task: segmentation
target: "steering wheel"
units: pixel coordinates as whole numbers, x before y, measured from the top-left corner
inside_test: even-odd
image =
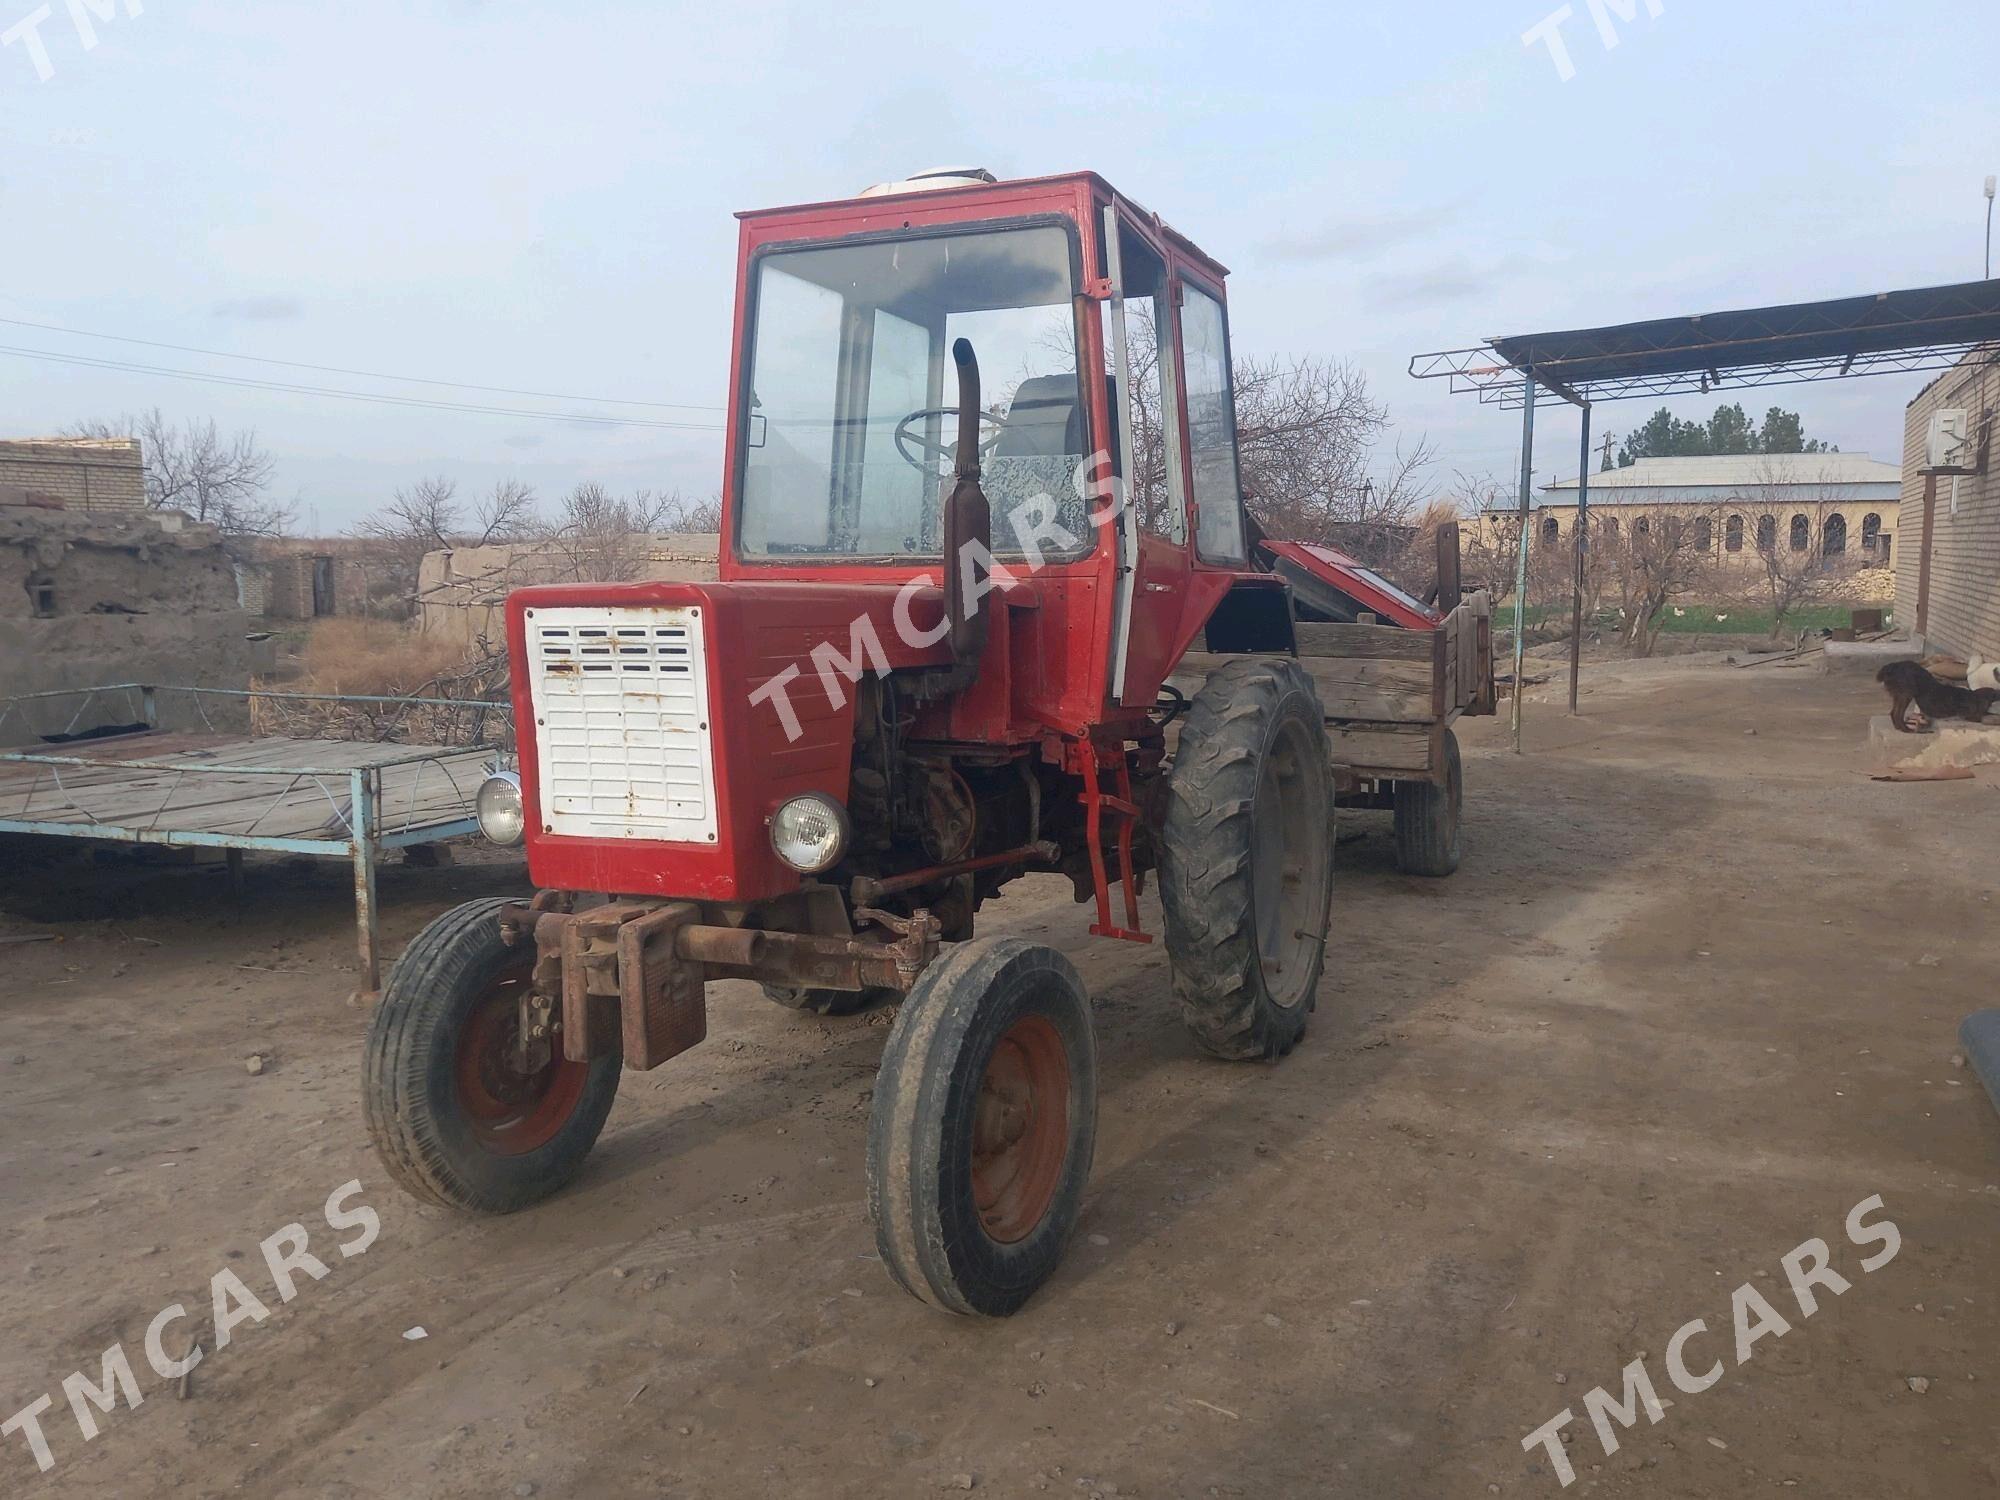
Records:
[[[937,474],[940,465],[948,468],[956,463],[956,440],[931,439],[928,432],[916,430],[918,423],[928,427],[933,419],[938,419],[939,431],[955,432],[960,413],[957,407],[914,410],[898,423],[894,433],[895,444],[904,460],[928,476]],[[979,455],[983,460],[994,450],[1007,425],[1007,419],[982,410],[979,421],[992,427],[991,434],[982,433],[979,444]]]

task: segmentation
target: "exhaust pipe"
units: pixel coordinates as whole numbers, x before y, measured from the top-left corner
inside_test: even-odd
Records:
[[[980,373],[971,341],[959,337],[952,351],[959,378],[959,415],[955,462],[955,483],[943,505],[943,591],[953,669],[936,687],[938,694],[960,690],[976,678],[988,635],[985,601],[992,541],[990,505],[980,485],[979,431],[981,412]]]

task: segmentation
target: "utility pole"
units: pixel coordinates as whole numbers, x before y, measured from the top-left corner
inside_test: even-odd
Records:
[[[1615,435],[1608,431],[1603,436],[1603,455],[1601,469],[1608,472],[1612,466],[1612,451]]]

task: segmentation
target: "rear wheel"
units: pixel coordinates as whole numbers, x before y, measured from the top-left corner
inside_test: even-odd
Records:
[[[1322,710],[1312,680],[1295,659],[1262,657],[1233,660],[1210,677],[1191,707],[1176,751],[1161,839],[1161,895],[1173,984],[1189,1028],[1205,1049],[1229,1059],[1270,1059],[1288,1052],[1304,1031],[1323,969],[1333,879],[1333,786]]]
[[[946,1312],[999,1316],[1016,1312],[1055,1269],[1076,1221],[1093,1156],[1096,1109],[1096,1056],[1088,997],[1072,965],[1057,951],[1013,938],[969,941],[929,966],[902,1007],[878,1071],[867,1148],[868,1201],[882,1260],[905,1290]]]
[[[870,987],[855,991],[826,988],[797,988],[765,984],[761,987],[766,998],[785,1007],[831,1017],[853,1015],[899,999],[899,992],[885,987]]]
[[[1397,782],[1394,789],[1393,812],[1397,867],[1405,874],[1442,878],[1455,872],[1461,862],[1463,847],[1461,820],[1463,797],[1462,763],[1458,744],[1452,730],[1446,729],[1443,736],[1445,782],[1441,785],[1428,782]]]
[[[532,943],[510,948],[500,939],[499,916],[505,899],[466,902],[432,921],[396,963],[371,1022],[363,1066],[363,1109],[373,1143],[391,1176],[422,1201],[467,1212],[512,1213],[555,1193],[575,1175],[599,1134],[617,1092],[621,1059],[616,1051],[584,1063],[565,1060],[558,1036],[543,1067],[523,1072],[518,1054],[520,998],[527,988],[536,954]]]

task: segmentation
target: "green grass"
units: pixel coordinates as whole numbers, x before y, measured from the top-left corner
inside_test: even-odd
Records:
[[[1736,635],[1769,635],[1773,627],[1773,613],[1766,609],[1685,604],[1666,608],[1662,623],[1662,633],[1682,634],[1701,633],[1724,633]],[[1840,628],[1849,625],[1851,612],[1850,606],[1812,606],[1796,610],[1787,616],[1784,625],[1786,632]],[[1727,620],[1718,620],[1718,614],[1727,616]],[[1615,609],[1610,616],[1615,620]]]
[[[1662,634],[1770,635],[1774,617],[1768,608],[1685,604],[1667,606],[1661,625]],[[1785,632],[1792,635],[1799,631],[1841,628],[1849,625],[1852,606],[1819,606],[1796,609],[1786,619]],[[1566,626],[1570,612],[1568,604],[1531,605],[1524,613],[1529,630]],[[1619,624],[1616,606],[1599,610],[1590,623],[1592,630],[1615,630]],[[1495,611],[1503,628],[1512,629],[1512,605],[1504,604]]]

